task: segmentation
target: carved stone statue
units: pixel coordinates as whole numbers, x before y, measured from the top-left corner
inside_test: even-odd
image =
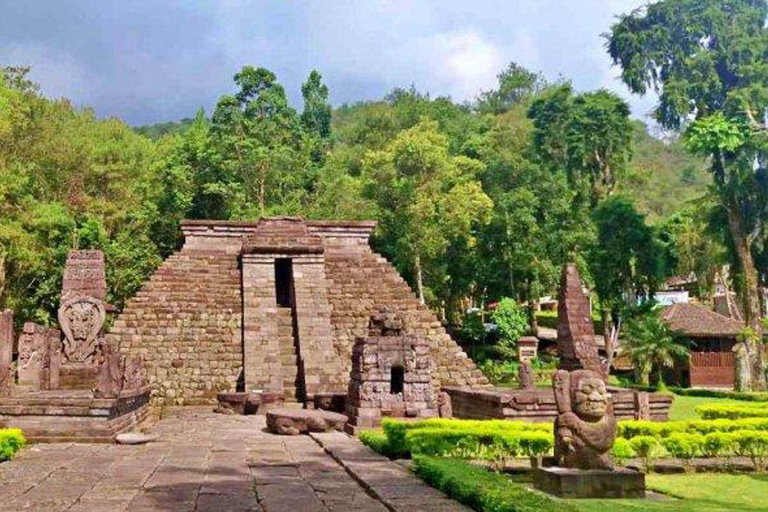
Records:
[[[114,351],[108,343],[102,344],[102,352],[103,360],[99,368],[94,396],[97,398],[115,398],[119,396],[123,389],[125,380],[124,375],[124,364],[123,359],[120,354]]]
[[[136,390],[140,389],[146,385],[146,372],[143,359],[139,356],[135,355],[129,355],[125,357],[124,364],[124,390]]]
[[[438,409],[439,417],[444,418],[449,418],[453,417],[452,408],[452,404],[450,395],[446,392],[440,392],[437,396]]]
[[[519,388],[523,390],[530,390],[534,389],[535,385],[535,380],[533,370],[529,361],[522,361],[518,368],[518,374]]]
[[[405,322],[402,316],[395,309],[387,307],[383,307],[374,311],[370,318],[369,327],[369,336],[397,336],[402,334],[405,328]]]
[[[602,377],[599,373],[588,370],[578,370],[574,371],[558,370],[553,377],[553,386],[559,414],[555,421],[555,455],[559,466],[578,469],[595,469],[610,470],[614,468],[610,453],[616,437],[616,423],[611,400]]]
[[[99,335],[106,318],[106,310],[101,300],[91,297],[74,295],[69,297],[61,303],[58,313],[58,317],[60,325],[65,337],[63,350],[65,361],[69,363],[92,363],[99,347]]]

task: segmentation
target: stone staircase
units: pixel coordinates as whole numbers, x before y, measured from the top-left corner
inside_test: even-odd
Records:
[[[241,301],[240,275],[237,256],[217,251],[183,250],[168,257],[154,274],[128,303],[116,320],[107,337],[121,352],[146,356],[148,379],[153,389],[153,402],[160,404],[171,405],[212,403],[218,392],[234,389],[242,364],[240,327],[242,306]]]
[[[292,309],[288,307],[282,307],[277,309],[278,342],[280,355],[283,395],[286,404],[297,402],[297,391],[298,361],[294,337]]]

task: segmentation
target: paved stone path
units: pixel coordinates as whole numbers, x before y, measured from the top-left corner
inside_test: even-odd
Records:
[[[83,444],[43,444],[30,446],[9,462],[0,464],[0,511],[139,512],[161,511],[230,512],[252,511],[275,512],[380,512],[393,511],[456,512],[469,510],[419,481],[400,465],[375,454],[355,440],[340,433],[289,437],[272,435],[265,431],[265,417],[217,415],[206,410],[185,408],[172,410],[151,429],[156,442],[138,446]]]

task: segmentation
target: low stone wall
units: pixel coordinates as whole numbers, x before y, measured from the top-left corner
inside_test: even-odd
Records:
[[[442,389],[449,394],[454,417],[466,419],[499,419],[522,420],[534,422],[553,422],[557,414],[554,392],[548,389],[528,391],[520,390],[494,389],[480,390],[461,387],[447,387]],[[655,393],[647,393],[619,388],[609,388],[613,399],[616,418],[620,420],[639,419],[647,419],[655,421],[664,421],[669,419],[669,409],[673,400],[672,396]]]
[[[30,442],[113,442],[116,435],[133,427],[145,419],[149,412],[149,387],[122,394],[119,398],[94,398],[90,391],[51,391],[33,392],[0,398],[0,427],[8,427],[21,428]]]

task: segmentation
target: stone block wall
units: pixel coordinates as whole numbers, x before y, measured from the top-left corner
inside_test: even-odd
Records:
[[[342,361],[343,355],[334,347],[331,320],[332,312],[328,297],[324,260],[322,256],[309,255],[293,258],[293,267],[296,332],[300,352],[299,356],[302,362],[307,395],[310,399],[317,393],[344,393],[349,377],[348,368]]]
[[[325,267],[328,284],[328,295],[332,308],[331,321],[334,331],[334,344],[345,366],[344,374],[349,374],[351,362],[352,348],[356,338],[367,336],[370,316],[376,308],[389,306],[401,313],[406,323],[406,333],[420,336],[429,339],[434,353],[441,385],[454,386],[489,387],[489,382],[473,362],[446,332],[435,315],[426,307],[421,304],[409,286],[390,263],[371,249],[368,238],[373,227],[358,224],[347,226],[341,223],[325,222],[307,222],[311,230],[321,235],[325,249]]]
[[[242,355],[240,272],[237,251],[231,248],[241,245],[241,235],[233,236],[226,231],[223,237],[209,236],[207,244],[196,240],[194,246],[184,248],[167,259],[125,308],[106,338],[123,353],[143,357],[146,365],[148,382],[152,389],[153,403],[169,405],[207,404],[214,401],[218,392],[234,390],[242,368]]]
[[[243,309],[244,332],[243,337],[245,387],[246,391],[257,390],[279,393],[284,391],[279,338],[280,324],[278,320],[278,307],[276,303],[274,258],[258,255],[243,255],[242,271]]]

